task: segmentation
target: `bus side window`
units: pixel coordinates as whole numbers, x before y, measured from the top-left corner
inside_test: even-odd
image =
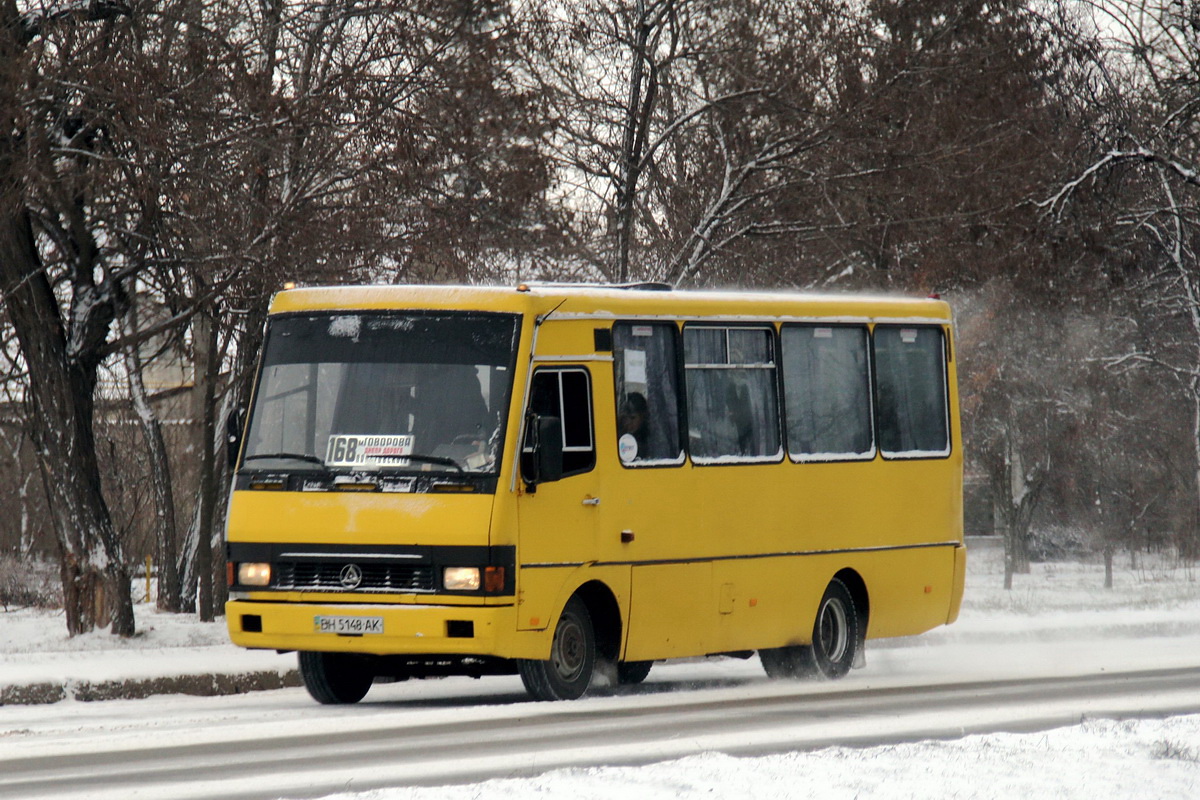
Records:
[[[556,417],[560,419],[563,439],[563,477],[590,471],[595,465],[590,377],[584,368],[569,368],[540,369],[534,373],[531,385],[528,411],[541,417]],[[526,431],[527,443],[532,435],[532,431]],[[522,452],[531,452],[527,444]]]
[[[874,454],[869,359],[869,338],[867,329],[861,326],[837,325],[786,324],[781,330],[782,358],[789,455],[796,461],[871,459]]]
[[[773,330],[769,328],[701,325],[686,325],[683,332],[690,452],[694,463],[709,464],[743,461],[777,461],[782,455]]]
[[[616,396],[618,454],[622,463],[628,466],[658,466],[683,464],[684,456],[680,434],[679,416],[676,326],[671,323],[616,323],[613,327],[614,377]]]
[[[878,325],[873,332],[876,374],[876,398],[879,448],[886,458],[923,458],[948,456],[950,452],[945,346],[942,329],[933,326]]]

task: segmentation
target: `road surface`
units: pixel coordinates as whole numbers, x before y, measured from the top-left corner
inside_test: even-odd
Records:
[[[945,657],[958,651],[919,646],[877,649],[870,664],[839,683],[767,681],[754,660],[657,665],[647,684],[570,703],[539,703],[527,700],[516,678],[455,679],[376,686],[361,705],[346,707],[318,707],[299,689],[220,698],[157,697],[143,700],[0,709],[0,798],[245,798],[308,797],[402,785],[432,785],[531,775],[566,766],[642,764],[714,750],[742,756],[840,745],[868,745],[998,731],[1028,731],[1074,724],[1087,717],[1138,717],[1200,712],[1200,652],[1191,636],[1160,641],[1161,658],[1114,659],[1095,646],[1071,648],[1055,643],[995,647],[964,662]],[[1062,657],[1072,668],[1047,666]]]

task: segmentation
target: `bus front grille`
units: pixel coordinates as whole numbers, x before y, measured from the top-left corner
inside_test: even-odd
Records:
[[[347,592],[432,592],[434,588],[434,569],[430,566],[414,566],[410,564],[367,563],[357,565],[362,578],[356,584],[344,582],[345,562],[291,562],[276,562],[273,588],[284,590]]]

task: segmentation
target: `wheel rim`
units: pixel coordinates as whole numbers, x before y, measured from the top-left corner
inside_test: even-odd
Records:
[[[570,682],[579,677],[583,670],[586,660],[586,641],[582,627],[573,616],[563,616],[556,631],[551,659],[555,672],[562,680]]]
[[[817,640],[821,651],[831,663],[838,663],[844,658],[849,646],[847,614],[844,604],[838,598],[829,598],[822,605],[819,616]]]

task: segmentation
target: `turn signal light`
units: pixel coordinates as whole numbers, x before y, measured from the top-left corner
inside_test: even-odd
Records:
[[[485,568],[484,573],[484,591],[491,593],[501,592],[504,588],[505,582],[505,568],[502,566],[490,566]]]

